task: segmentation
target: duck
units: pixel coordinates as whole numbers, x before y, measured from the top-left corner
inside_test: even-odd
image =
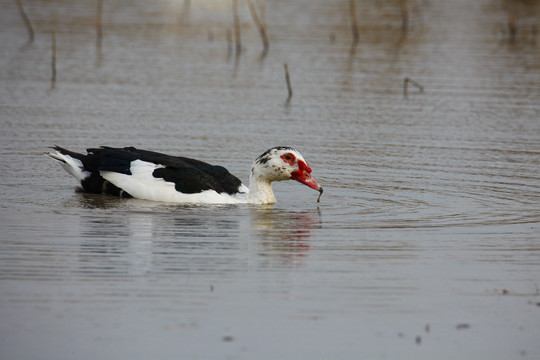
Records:
[[[233,204],[237,203],[260,204],[274,204],[276,200],[272,187],[273,181],[295,180],[319,192],[318,202],[324,190],[311,175],[312,170],[302,155],[290,146],[278,146],[270,148],[257,157],[251,166],[249,187],[243,184],[240,179],[233,175],[224,167],[185,157],[173,156],[157,152],[128,147],[119,148],[103,146],[86,150],[86,154],[77,153],[55,145],[52,151],[43,154],[59,162],[62,167],[78,181],[84,192],[162,202],[179,203]]]

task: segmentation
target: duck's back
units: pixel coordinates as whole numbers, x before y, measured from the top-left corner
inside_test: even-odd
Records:
[[[151,151],[143,150],[132,147],[120,148],[104,147],[87,149],[87,155],[75,153],[59,147],[54,147],[58,154],[55,159],[64,155],[77,159],[81,164],[81,169],[91,174],[80,181],[86,191],[96,193],[104,192],[116,195],[129,195],[137,198],[160,201],[181,202],[241,202],[248,189],[233,175],[224,167],[212,165],[202,161],[190,158],[173,156]]]

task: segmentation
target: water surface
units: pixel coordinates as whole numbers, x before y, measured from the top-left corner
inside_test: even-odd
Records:
[[[446,358],[534,359],[540,357],[540,206],[540,57],[537,34],[540,7],[533,1],[409,1],[409,29],[403,32],[399,2],[357,2],[360,41],[352,47],[348,1],[266,1],[265,11],[271,45],[267,56],[261,57],[262,46],[246,4],[240,1],[243,50],[238,56],[226,39],[234,24],[229,1],[133,1],[103,2],[103,44],[96,46],[95,3],[55,1],[22,1],[37,34],[31,45],[14,2],[3,1],[0,25],[0,93],[1,151],[0,194],[0,355],[1,359],[189,358],[275,359]],[[196,158],[224,166],[246,182],[251,161],[272,145],[292,145],[302,152],[325,191],[320,204],[315,203],[318,193],[297,183],[276,183],[276,206],[203,206],[164,204],[80,193],[71,177],[42,154],[53,143],[77,151],[100,145],[133,146]],[[51,90],[51,31],[56,31],[56,82]],[[282,64],[289,65],[294,95],[288,103]],[[425,86],[423,93],[410,86],[407,98],[402,94],[405,76]],[[515,14],[516,35],[509,33],[509,14]]]

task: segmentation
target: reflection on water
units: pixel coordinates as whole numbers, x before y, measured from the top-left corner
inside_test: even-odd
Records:
[[[148,271],[154,273],[187,273],[203,271],[219,272],[222,268],[241,272],[247,265],[243,262],[238,262],[238,252],[248,248],[250,253],[265,257],[291,258],[306,256],[310,248],[310,238],[314,229],[320,228],[320,210],[289,211],[271,206],[261,207],[242,207],[227,205],[207,206],[162,204],[132,199],[116,199],[112,197],[78,193],[69,201],[69,206],[94,210],[78,217],[81,271],[88,276],[121,275],[128,275],[132,272]],[[270,266],[269,260],[264,260],[266,266]],[[79,206],[73,201],[78,198]]]
[[[103,2],[101,46],[96,45],[96,5],[90,2],[22,2],[36,33],[30,45],[15,3],[6,1],[0,14],[0,65],[0,151],[4,160],[0,164],[0,358],[411,358],[540,358],[538,305],[540,196],[539,52],[537,30],[540,8],[538,1],[456,1],[357,2],[359,41],[353,47],[348,3],[322,0],[255,1],[270,37],[270,51],[261,59],[261,42],[246,2],[238,1],[243,51],[234,56],[234,29],[231,2],[215,1]],[[270,145],[293,145],[303,153],[326,192],[317,205],[317,193],[295,183],[275,184],[276,206],[203,206],[164,204],[79,193],[69,175],[41,155],[53,143],[75,150],[102,145],[135,146],[199,159],[224,166],[246,182],[251,162]],[[51,31],[56,31],[56,89],[50,90]],[[410,78],[424,86],[424,92],[403,93],[403,79]],[[294,95],[288,102],[282,64],[288,63]],[[402,29],[402,4],[407,3],[409,27]]]
[[[321,216],[320,212],[316,210],[294,211],[283,211],[283,209],[253,207],[252,211],[251,222],[251,227],[252,231],[251,238],[258,239],[255,245],[257,255],[266,257],[262,266],[270,266],[272,260],[268,257],[278,257],[282,260],[287,259],[297,266],[300,264],[296,261],[309,254],[311,238],[313,230],[321,227],[320,220]]]

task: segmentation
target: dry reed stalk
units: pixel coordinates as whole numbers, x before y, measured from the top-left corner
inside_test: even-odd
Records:
[[[28,44],[31,44],[34,40],[35,37],[33,28],[29,19],[24,9],[24,7],[22,3],[22,0],[16,0],[17,7],[20,15],[27,29],[29,38],[28,40]]]
[[[97,48],[101,49],[103,36],[102,23],[103,0],[97,0],[96,19],[96,44]]]
[[[269,46],[269,41],[266,32],[266,25],[264,21],[265,20],[261,21],[258,15],[254,5],[253,0],[247,0],[250,11],[254,21],[259,31],[263,45],[263,57],[268,52]],[[260,14],[264,14],[264,10],[263,9]],[[264,7],[260,8],[264,9]]]
[[[191,5],[191,1],[189,0],[184,0],[184,2],[180,13],[178,19],[178,24],[182,25],[183,24],[185,23],[188,18],[190,11]]]
[[[235,42],[236,56],[240,56],[242,48],[241,39],[241,33],[240,22],[238,12],[238,0],[233,0],[232,3],[232,7],[234,23],[235,35]]]
[[[355,0],[349,0],[350,11],[351,21],[351,26],[353,37],[353,44],[357,44],[359,41],[359,32],[357,18],[357,14]]]
[[[96,33],[96,66],[100,68],[103,58],[102,48],[103,32],[102,16],[103,8],[103,0],[97,0],[96,17],[95,21]]]
[[[424,87],[420,84],[417,82],[413,80],[408,77],[405,77],[403,87],[403,94],[406,99],[408,95],[408,84],[410,83],[417,88],[418,88],[420,93],[423,93],[424,89]]]
[[[56,69],[56,34],[53,30],[51,40],[51,89],[55,88],[57,72]]]
[[[509,12],[508,17],[508,22],[509,38],[511,42],[515,41],[517,32],[516,19],[516,17],[514,12]]]
[[[407,31],[409,26],[409,16],[407,0],[401,0],[401,7],[402,27],[402,31]]]
[[[284,63],[285,78],[287,86],[288,92],[288,96],[287,101],[288,103],[291,99],[293,95],[293,93],[290,78],[288,64],[286,63]]]

